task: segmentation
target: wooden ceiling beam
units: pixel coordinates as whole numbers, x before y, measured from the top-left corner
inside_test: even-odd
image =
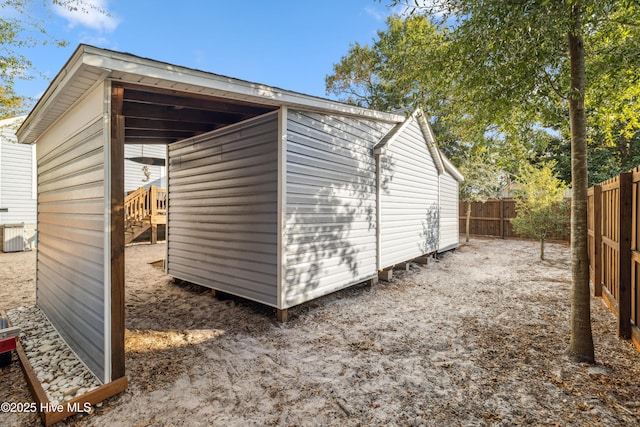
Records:
[[[153,88],[132,84],[125,83],[120,86],[124,88],[122,107],[122,114],[125,118],[125,144],[168,144],[233,124],[274,110],[275,107],[205,95],[201,94],[181,92],[169,89]]]
[[[161,130],[153,129],[126,129],[126,137],[134,137],[149,138],[154,137],[165,138],[177,138],[179,139],[186,138],[197,135],[202,132],[190,130],[185,130],[165,129]]]
[[[154,137],[130,137],[126,136],[125,139],[125,144],[161,144],[166,145],[180,140],[185,138]]]
[[[217,98],[206,99],[172,95],[151,92],[132,89],[125,90],[124,101],[127,102],[158,105],[176,108],[185,108],[228,113],[236,113],[244,115],[259,115],[273,110],[273,107],[258,106],[249,104],[242,104]]]
[[[217,123],[197,123],[182,121],[176,121],[158,120],[142,118],[126,117],[125,120],[125,127],[128,131],[136,129],[144,130],[171,131],[179,131],[200,133],[209,131],[214,129]]]
[[[238,122],[250,117],[252,115],[247,115],[232,113],[221,113],[187,108],[177,109],[166,106],[159,106],[152,104],[144,104],[125,102],[123,108],[123,113],[126,117],[147,118],[174,121],[181,121],[205,123],[233,123]]]

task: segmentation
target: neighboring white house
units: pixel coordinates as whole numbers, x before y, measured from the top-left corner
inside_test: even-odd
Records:
[[[16,251],[18,247],[29,249],[36,245],[37,201],[37,179],[35,161],[35,145],[29,146],[17,143],[16,130],[22,123],[26,116],[18,117],[0,120],[0,238],[0,251]],[[166,145],[132,144],[125,147],[125,191],[129,192],[141,187],[147,187],[154,185],[159,188],[166,188],[166,168],[164,164],[160,165],[166,157]],[[5,244],[3,232],[6,224],[7,230],[7,238],[17,238],[18,234],[25,239],[26,245],[20,245],[15,242]],[[24,233],[18,233],[18,227],[24,224]]]
[[[129,192],[135,190],[140,187],[147,187],[154,185],[159,188],[166,188],[166,168],[164,164],[164,159],[166,159],[166,145],[135,144],[125,145],[125,192]]]
[[[0,120],[0,233],[2,237],[0,241],[0,250],[7,251],[17,251],[34,246],[37,201],[36,192],[35,146],[28,146],[17,143],[16,130],[22,123],[26,116],[18,117]],[[17,242],[23,235],[26,245]],[[3,233],[6,225],[7,235]],[[23,223],[25,228],[19,228]]]

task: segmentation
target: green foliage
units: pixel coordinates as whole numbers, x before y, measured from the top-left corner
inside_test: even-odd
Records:
[[[465,178],[460,184],[460,200],[466,203],[467,207],[466,212],[466,225],[465,229],[466,239],[468,243],[470,236],[470,224],[471,206],[472,202],[479,202],[483,203],[488,199],[497,196],[502,184],[501,179],[503,175],[494,154],[485,149],[476,149],[476,150],[468,152],[460,161],[459,169]]]
[[[436,61],[441,61],[444,43],[443,36],[424,16],[417,15],[406,18],[390,17],[387,21],[387,31],[379,31],[377,39],[372,46],[356,44],[352,45],[347,53],[338,64],[334,64],[333,74],[326,77],[326,93],[337,95],[341,100],[358,105],[383,110],[393,110],[426,105],[430,107],[429,112],[440,101],[436,73],[423,73],[424,68],[437,66]]]
[[[637,49],[640,38],[640,7],[637,2],[622,2],[621,7],[611,7],[608,18],[600,23],[598,30],[592,33],[588,40],[590,44],[587,66],[589,84],[586,91],[585,104],[592,129],[591,142],[612,146],[618,146],[627,143],[639,135],[640,127],[640,56]]]
[[[640,8],[637,1],[596,0],[543,2],[532,0],[505,2],[501,0],[433,0],[422,2],[395,0],[392,5],[406,5],[404,17],[393,16],[369,47],[356,45],[334,67],[334,74],[327,77],[327,91],[348,102],[383,110],[420,107],[428,111],[441,148],[457,165],[472,147],[490,145],[501,152],[501,163],[507,173],[515,174],[521,162],[539,163],[553,158],[560,177],[568,183],[571,178],[569,151],[571,135],[568,101],[575,95],[570,84],[570,61],[567,39],[572,22],[570,16],[575,5],[580,14],[584,31],[579,32],[586,48],[585,67],[588,84],[584,90],[589,147],[591,184],[594,177],[609,176],[613,171],[629,169],[638,163],[633,148],[638,146],[640,119],[640,56],[636,53],[640,40]],[[611,153],[604,164],[599,160],[604,153]]]
[[[458,168],[464,177],[464,179],[460,184],[460,200],[464,202],[479,202],[483,203],[490,198],[496,198],[501,187],[503,174],[497,163],[496,156],[486,151],[477,151],[466,155]]]
[[[587,263],[587,236],[586,211],[587,189],[587,118],[585,107],[595,110],[599,100],[595,97],[585,100],[585,96],[592,94],[586,88],[586,82],[614,67],[613,74],[618,75],[636,66],[638,61],[637,48],[640,42],[632,30],[620,49],[608,50],[602,66],[596,66],[593,57],[599,53],[591,48],[616,45],[611,40],[621,36],[620,29],[640,26],[640,6],[636,0],[564,0],[552,1],[524,0],[513,2],[498,0],[430,0],[426,2],[411,1],[412,10],[424,13],[440,28],[450,28],[445,41],[447,62],[443,72],[444,90],[452,100],[450,111],[470,120],[475,128],[496,134],[511,134],[510,127],[535,129],[536,125],[542,128],[553,128],[563,136],[570,135],[572,189],[573,193],[571,213],[572,287],[571,336],[568,353],[577,361],[594,363],[594,352],[590,324],[590,306]],[[404,4],[405,0],[393,0],[392,5]],[[632,110],[616,109],[626,115]],[[621,25],[609,25],[610,20]],[[600,35],[602,44],[595,39]]]
[[[26,112],[33,100],[29,98],[16,93],[14,89],[16,79],[32,79],[37,72],[28,57],[21,53],[26,48],[49,45],[61,47],[66,45],[65,41],[51,36],[46,27],[46,23],[36,18],[35,5],[40,2],[33,0],[0,0],[0,119],[17,115]],[[86,12],[93,10],[105,13],[91,2],[84,0],[41,0],[43,6],[50,14],[52,7],[61,7],[68,10]]]
[[[566,187],[553,173],[554,164],[550,162],[538,168],[529,164],[522,165],[516,182],[519,188],[516,192],[516,217],[511,220],[515,232],[520,236],[538,240],[541,244],[540,259],[544,259],[544,243],[547,239],[561,236],[565,233],[568,222],[569,205],[563,199],[563,193]]]

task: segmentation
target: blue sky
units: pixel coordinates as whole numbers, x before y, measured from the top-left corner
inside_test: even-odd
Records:
[[[318,96],[326,97],[324,81],[326,75],[332,73],[332,65],[345,55],[351,43],[370,44],[376,36],[376,31],[385,28],[385,20],[393,11],[388,8],[385,1],[365,0],[185,0],[88,0],[107,11],[109,15],[56,10],[50,15],[44,11],[34,10],[52,36],[68,40],[69,46],[62,48],[50,46],[29,49],[22,51],[46,77],[17,83],[16,90],[21,95],[37,97],[43,93],[50,81],[62,67],[80,42],[184,66]]]

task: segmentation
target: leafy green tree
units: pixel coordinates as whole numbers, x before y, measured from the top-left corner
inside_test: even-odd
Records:
[[[387,30],[377,32],[377,39],[371,46],[367,45],[353,44],[338,64],[334,64],[333,73],[326,77],[326,87],[327,93],[336,95],[343,101],[358,105],[381,110],[394,110],[420,105],[427,106],[431,114],[438,114],[435,107],[443,100],[438,90],[439,73],[417,74],[415,71],[418,64],[430,63],[435,66],[435,61],[441,61],[444,43],[443,35],[424,16],[416,15],[407,18],[391,17],[387,20]]]
[[[466,223],[465,232],[466,236],[465,240],[469,243],[470,229],[470,221],[472,202],[478,202],[483,203],[492,198],[497,197],[499,191],[502,183],[501,179],[503,175],[497,164],[496,159],[491,153],[485,150],[477,151],[467,154],[464,158],[459,167],[460,172],[464,175],[464,179],[460,184],[460,200],[466,203]]]
[[[603,41],[629,31],[630,37],[625,38],[624,48],[608,51],[604,62],[608,68],[626,70],[639,66],[640,58],[636,53],[639,41],[631,28],[640,27],[640,5],[631,0],[564,0],[554,1],[524,0],[516,2],[505,2],[501,0],[431,0],[427,2],[410,2],[407,6],[428,17],[440,28],[448,28],[445,46],[448,61],[444,67],[443,89],[456,101],[451,111],[473,118],[474,125],[486,128],[492,124],[505,125],[514,116],[514,112],[524,113],[523,123],[539,122],[541,126],[561,127],[560,122],[568,122],[571,141],[572,201],[571,212],[571,256],[572,260],[571,337],[568,352],[575,361],[595,362],[590,317],[590,300],[588,280],[586,207],[587,195],[587,119],[585,107],[586,83],[586,70],[592,76],[604,72],[592,59],[598,52],[586,49],[603,46],[595,39],[599,35]],[[425,66],[415,73],[426,73],[429,69]],[[394,0],[392,5],[405,4],[400,0]],[[589,99],[595,106],[598,100]]]
[[[563,193],[566,187],[553,173],[554,163],[550,162],[538,168],[530,164],[522,164],[516,182],[518,186],[515,196],[516,204],[516,217],[511,220],[515,232],[520,236],[538,240],[540,244],[540,260],[544,260],[544,240],[564,234],[568,221],[569,206],[563,199]]]
[[[473,147],[486,148],[488,144],[484,130],[479,131],[465,115],[453,114],[450,110],[452,103],[443,81],[444,65],[446,61],[446,31],[438,28],[425,16],[417,14],[403,18],[398,16],[388,17],[386,30],[377,32],[377,37],[371,45],[354,44],[333,68],[333,74],[326,76],[326,93],[335,95],[342,101],[361,106],[382,110],[412,110],[418,106],[429,113],[429,119],[441,149],[457,166]]]
[[[0,0],[0,118],[11,117],[25,112],[29,106],[32,100],[15,92],[14,88],[16,79],[31,79],[37,72],[28,57],[20,52],[25,48],[31,48],[44,45],[51,45],[61,47],[66,45],[65,41],[53,37],[47,30],[46,23],[35,17],[34,8],[35,0]],[[95,11],[106,13],[92,2],[87,0],[42,0],[43,5],[50,13],[53,7],[60,7],[70,11],[88,12]]]

